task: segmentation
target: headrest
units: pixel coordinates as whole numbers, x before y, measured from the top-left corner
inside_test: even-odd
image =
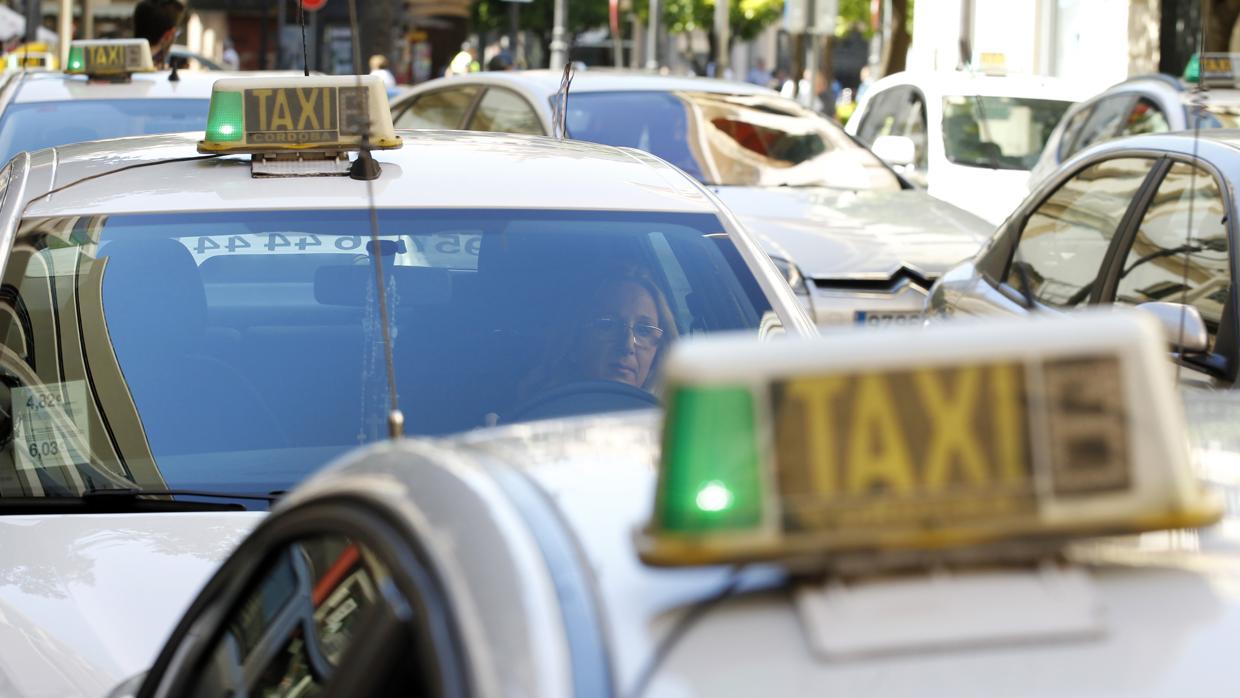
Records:
[[[199,271],[188,249],[174,239],[112,241],[103,246],[101,257],[106,258],[103,282],[103,300],[106,322],[118,354],[124,353],[124,347],[140,348],[143,356],[154,350],[187,354],[197,345],[205,329],[207,308],[205,293]]]

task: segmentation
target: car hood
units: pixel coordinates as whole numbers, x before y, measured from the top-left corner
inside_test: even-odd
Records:
[[[211,573],[264,514],[256,512],[200,513],[0,516],[0,694],[7,696],[101,696],[123,679],[147,669],[177,621]]]
[[[862,279],[887,278],[904,266],[925,276],[935,277],[961,260],[973,255],[994,232],[994,227],[974,215],[915,189],[891,192],[838,190],[825,188],[753,187],[718,187],[716,193],[758,239],[768,253],[796,263],[804,276],[816,279]]]

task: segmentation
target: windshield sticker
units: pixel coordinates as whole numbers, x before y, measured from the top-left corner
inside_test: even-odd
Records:
[[[346,254],[365,255],[368,237],[355,235],[325,235],[291,231],[279,232],[196,236],[177,238],[190,251],[198,265],[213,257],[235,255],[295,254]],[[405,249],[396,255],[396,266],[459,266],[450,262],[468,260],[467,268],[476,268],[482,237],[479,233],[450,233],[430,235],[383,235],[380,240],[403,243]]]
[[[89,460],[87,454],[80,451],[81,446],[89,443],[87,395],[84,381],[79,380],[26,387],[16,387],[11,390],[15,446],[18,470],[36,470],[56,466],[86,465]]]

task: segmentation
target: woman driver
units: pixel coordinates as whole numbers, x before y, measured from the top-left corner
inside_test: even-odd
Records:
[[[673,317],[664,294],[651,276],[641,268],[626,266],[603,274],[592,292],[583,296],[583,300],[570,315],[566,335],[553,343],[548,357],[526,383],[525,396],[533,396],[561,385],[584,381],[614,381],[650,391],[654,383],[662,356],[678,335]]]

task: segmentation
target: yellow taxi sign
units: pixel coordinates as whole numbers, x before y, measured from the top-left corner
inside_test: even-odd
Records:
[[[109,40],[84,40],[71,42],[65,70],[65,74],[80,74],[96,77],[126,76],[138,72],[154,72],[154,68],[149,44],[146,39],[111,39]]]
[[[670,356],[666,369],[666,411],[660,480],[651,522],[637,538],[642,559],[653,565],[686,565],[982,547],[1025,541],[1202,525],[1220,516],[1220,501],[1197,484],[1190,467],[1183,418],[1167,362],[1165,339],[1155,321],[1138,313],[1111,312],[1077,317],[989,321],[986,325],[961,325],[832,336],[828,339],[762,344],[738,339],[686,342]]]
[[[1219,87],[1236,87],[1240,82],[1240,76],[1237,72],[1237,68],[1240,68],[1240,54],[1224,53],[1205,53],[1199,59],[1199,70],[1200,82],[1205,85]]]
[[[6,64],[6,70],[44,70],[48,71],[57,69],[57,62],[55,57],[51,52],[37,51],[9,53],[5,58]]]
[[[205,137],[197,146],[202,153],[265,153],[287,151],[335,151],[359,149],[364,141],[372,149],[400,148],[401,140],[394,132],[385,86],[379,76],[320,76],[316,77],[220,79],[214,84]]]

